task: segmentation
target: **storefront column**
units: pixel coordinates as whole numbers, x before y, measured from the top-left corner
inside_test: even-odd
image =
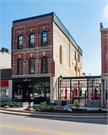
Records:
[[[50,77],[50,103],[54,103],[54,77]]]

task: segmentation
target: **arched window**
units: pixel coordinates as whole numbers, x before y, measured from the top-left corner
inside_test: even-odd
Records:
[[[21,35],[19,35],[18,40],[18,47],[16,48],[21,49],[23,48],[23,36]]]
[[[43,57],[42,60],[42,73],[47,73],[47,57]]]
[[[34,33],[31,33],[29,39],[30,42],[29,47],[32,48],[34,47],[35,43],[35,38]]]
[[[18,62],[18,72],[19,76],[21,74],[23,74],[23,64],[22,59],[19,59]]]
[[[34,74],[34,58],[31,58],[29,62],[29,72],[30,74]]]
[[[43,31],[42,36],[42,46],[46,46],[47,44],[47,31]]]

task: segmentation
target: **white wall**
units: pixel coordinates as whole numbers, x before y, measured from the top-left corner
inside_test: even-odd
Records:
[[[55,64],[55,72],[54,83],[53,81],[54,85],[53,84],[54,88],[53,87],[54,94],[54,100],[58,99],[57,98],[58,88],[58,78],[61,74],[64,77],[69,77],[76,76],[76,72],[74,67],[76,66],[76,62],[78,68],[82,68],[82,57],[80,54],[80,62],[78,62],[78,53],[79,53],[68,39],[64,34],[53,21],[53,57]],[[62,65],[60,62],[60,46],[62,46]],[[74,51],[75,49],[76,53],[77,62],[76,61],[75,59],[74,61]],[[82,76],[82,69],[80,69],[80,76]],[[79,76],[78,69],[77,71],[77,76]],[[72,64],[73,62],[73,66]]]
[[[6,52],[2,52],[4,53],[0,52],[0,69],[9,68],[11,68],[11,54]]]

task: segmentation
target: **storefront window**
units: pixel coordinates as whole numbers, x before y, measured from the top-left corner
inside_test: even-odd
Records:
[[[33,81],[25,81],[24,79],[24,82],[16,83],[18,82],[14,83],[14,95],[13,99],[16,101],[20,102],[21,101],[34,102],[34,104],[40,104],[40,102],[42,102],[46,101],[47,103],[50,102],[50,82],[48,81],[39,81],[41,82]]]
[[[1,89],[1,97],[8,97],[8,89]]]
[[[22,88],[22,84],[18,83],[15,84],[14,95],[14,99],[15,101],[19,101],[22,100],[22,95],[23,89]]]

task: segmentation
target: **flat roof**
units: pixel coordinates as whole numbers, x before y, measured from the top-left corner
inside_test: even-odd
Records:
[[[41,15],[27,18],[20,19],[18,20],[14,20],[13,23],[16,23],[24,21],[31,20],[44,17],[51,16],[52,16],[52,21],[55,22],[55,23],[65,35],[74,46],[78,52],[82,55],[83,53],[82,49],[81,49],[71,35],[64,25],[62,23],[59,18],[58,18],[54,12],[52,12],[50,13]]]

